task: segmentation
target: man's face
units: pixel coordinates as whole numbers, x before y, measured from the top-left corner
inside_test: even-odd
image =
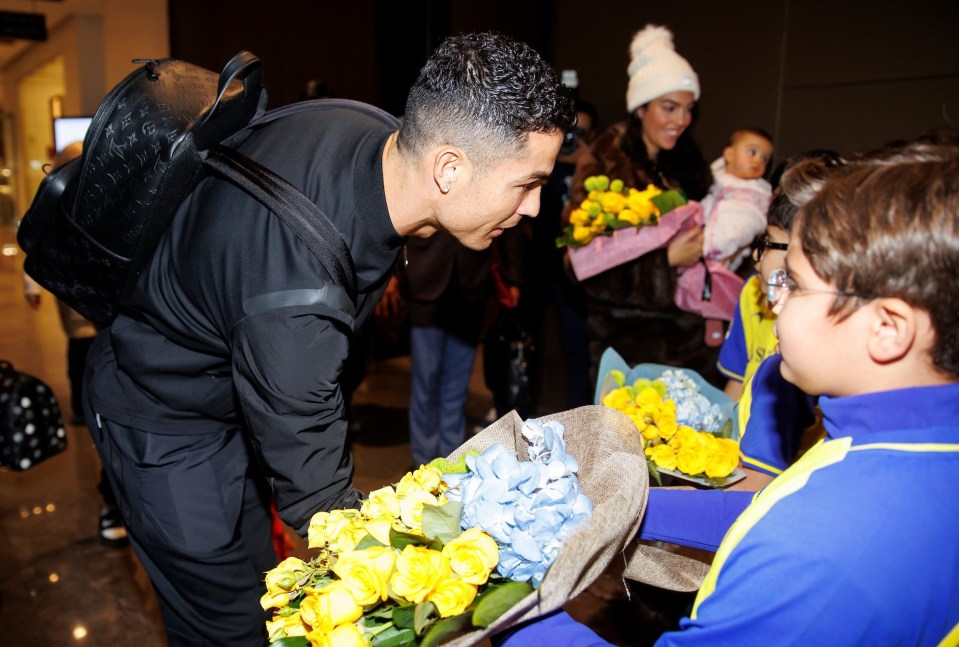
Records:
[[[528,135],[526,148],[519,157],[504,158],[493,168],[478,174],[473,166],[468,176],[456,182],[446,199],[447,203],[439,217],[439,224],[465,246],[475,250],[486,249],[505,229],[518,225],[523,216],[535,216],[539,211],[541,185],[551,172],[564,135],[558,132],[552,134],[532,133]]]
[[[724,148],[724,157],[727,172],[736,177],[744,179],[756,179],[763,176],[773,151],[772,142],[756,134],[747,132],[738,136],[735,143]]]

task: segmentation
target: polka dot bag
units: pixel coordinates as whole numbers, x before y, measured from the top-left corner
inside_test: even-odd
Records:
[[[37,378],[19,372],[8,362],[0,360],[0,467],[18,471],[23,471],[42,461],[63,451],[66,446],[66,433],[57,400],[50,387]]]

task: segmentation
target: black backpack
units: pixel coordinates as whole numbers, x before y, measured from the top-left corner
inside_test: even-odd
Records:
[[[0,467],[18,471],[23,471],[44,460],[63,451],[66,447],[66,432],[57,400],[50,387],[37,378],[17,371],[9,362],[0,360]]]
[[[214,174],[229,180],[261,202],[293,229],[320,260],[333,279],[355,300],[355,272],[348,248],[323,211],[281,177],[230,148],[256,127],[291,113],[350,104],[395,127],[397,119],[373,107],[349,101],[325,100],[305,102],[266,113],[261,61],[245,50],[230,60],[219,75],[189,63],[171,59],[146,62],[112,90],[100,104],[85,138],[82,156],[47,174],[19,227],[17,239],[26,256],[24,271],[85,318],[104,326],[114,319],[131,291],[180,203],[205,175]]]

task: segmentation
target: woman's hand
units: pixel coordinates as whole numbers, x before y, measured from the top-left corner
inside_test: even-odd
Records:
[[[679,234],[670,242],[667,248],[668,263],[670,267],[682,267],[691,266],[697,263],[703,255],[703,231],[701,227],[697,227]]]

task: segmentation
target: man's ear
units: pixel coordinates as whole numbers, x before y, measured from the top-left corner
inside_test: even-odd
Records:
[[[438,190],[443,194],[449,193],[463,174],[463,168],[466,163],[466,157],[462,150],[454,146],[445,146],[437,150],[434,156],[433,175],[433,180]]]
[[[895,298],[881,298],[869,302],[865,307],[870,308],[871,317],[869,331],[868,350],[871,358],[878,364],[888,364],[899,360],[906,356],[921,340],[924,328],[922,319],[914,307],[901,299]]]

